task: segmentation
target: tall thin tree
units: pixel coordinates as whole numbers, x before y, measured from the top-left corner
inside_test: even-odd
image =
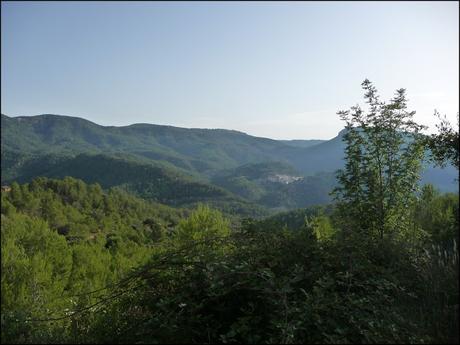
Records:
[[[349,230],[364,232],[382,238],[386,235],[394,234],[406,226],[409,219],[410,205],[414,199],[420,175],[421,163],[423,156],[423,144],[420,131],[425,127],[414,122],[415,111],[408,111],[405,89],[397,90],[393,99],[388,103],[380,101],[377,90],[367,78],[361,85],[365,92],[364,98],[369,106],[366,112],[358,104],[345,111],[339,111],[338,115],[346,122],[346,132],[342,138],[346,144],[345,155],[345,167],[337,172],[339,186],[333,190],[333,194],[338,203],[339,212],[345,221],[344,226]]]

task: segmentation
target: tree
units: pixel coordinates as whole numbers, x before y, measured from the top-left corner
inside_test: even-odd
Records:
[[[397,90],[393,99],[388,104],[379,100],[376,89],[367,78],[361,85],[365,92],[364,98],[369,105],[367,113],[358,104],[345,111],[339,111],[338,115],[346,122],[346,132],[343,139],[346,144],[345,153],[345,168],[338,171],[337,175],[339,186],[333,190],[333,194],[338,203],[338,209],[344,221],[342,225],[346,230],[365,232],[383,238],[385,234],[394,234],[406,226],[409,220],[410,206],[414,201],[414,193],[417,188],[423,155],[423,145],[420,132],[424,127],[415,123],[412,119],[416,111],[408,111],[405,89]]]
[[[434,115],[439,119],[439,123],[436,126],[438,130],[438,134],[433,134],[427,138],[427,145],[431,152],[433,161],[440,166],[444,166],[448,163],[453,164],[459,170],[459,133],[458,129],[459,125],[459,115],[457,112],[457,129],[454,128],[447,119],[446,116],[442,117],[436,109]]]
[[[218,210],[210,209],[207,205],[199,204],[196,210],[194,210],[188,219],[184,219],[179,222],[176,232],[176,238],[179,243],[190,243],[211,240],[216,238],[227,237],[230,233],[229,221],[223,217],[223,215]]]

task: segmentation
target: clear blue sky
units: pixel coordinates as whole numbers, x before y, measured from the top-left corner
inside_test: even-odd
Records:
[[[82,117],[103,125],[125,125],[142,122],[187,127],[236,129],[253,135],[281,139],[327,139],[336,135],[343,125],[335,112],[363,102],[360,84],[366,78],[372,80],[384,99],[390,98],[395,90],[402,87],[407,88],[410,108],[417,111],[417,120],[434,128],[433,112],[435,108],[444,113],[455,123],[459,100],[459,2],[226,2],[164,2],[1,2],[1,79],[2,113],[11,116],[23,116],[49,113]]]

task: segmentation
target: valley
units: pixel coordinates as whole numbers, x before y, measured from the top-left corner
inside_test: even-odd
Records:
[[[76,177],[88,183],[98,183],[104,188],[121,188],[142,198],[172,206],[191,207],[202,201],[234,215],[236,211],[240,215],[257,217],[280,211],[331,203],[330,191],[335,187],[335,171],[343,167],[344,145],[342,141],[344,130],[330,140],[275,140],[251,136],[237,131],[217,129],[191,129],[145,124],[136,124],[124,127],[102,126],[80,118],[56,115],[41,115],[29,117],[10,117],[2,114],[1,120],[2,138],[2,184],[17,182],[30,182],[34,177],[43,176],[51,178]],[[432,183],[443,192],[458,192],[458,186],[455,182],[456,171],[451,165],[443,169],[426,164],[422,176],[422,183]]]

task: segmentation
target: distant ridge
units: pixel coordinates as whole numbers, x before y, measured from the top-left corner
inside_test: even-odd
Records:
[[[25,181],[42,174],[52,177],[64,174],[76,174],[74,169],[60,167],[55,164],[64,164],[64,159],[73,159],[82,154],[93,156],[98,155],[103,160],[105,156],[113,157],[106,161],[122,170],[110,172],[120,175],[133,164],[152,164],[163,169],[169,177],[177,173],[181,180],[187,176],[195,182],[206,185],[209,191],[227,190],[229,198],[241,197],[245,200],[273,207],[295,208],[307,202],[311,204],[329,202],[329,190],[335,182],[334,172],[343,166],[344,144],[342,140],[345,129],[330,140],[277,140],[252,136],[242,132],[223,129],[193,129],[153,124],[134,124],[127,126],[102,126],[78,117],[49,114],[33,116],[11,117],[1,114],[1,144],[2,182],[18,179]],[[453,167],[441,168],[427,167],[422,176],[422,183],[432,183],[443,191],[458,191],[457,172]],[[268,168],[274,172],[268,180],[276,181],[276,176],[286,175],[283,179],[298,182],[284,186],[268,183],[262,179],[247,176],[244,169],[256,173]],[[48,171],[43,170],[44,162],[51,159],[53,163]],[[86,182],[98,182],[96,175],[86,176]],[[198,201],[204,195],[201,191],[191,199]],[[127,158],[131,163],[119,163]],[[296,177],[309,177],[301,181]],[[87,169],[91,170],[91,164],[86,164]],[[150,175],[145,175],[144,184]],[[175,200],[169,200],[169,204],[174,204]],[[142,183],[135,188],[142,189]],[[123,184],[134,182],[126,180]]]
[[[166,160],[187,169],[201,173],[214,170],[233,168],[243,164],[276,160],[288,163],[302,171],[302,165],[297,162],[304,157],[304,151],[309,148],[299,144],[289,144],[282,141],[259,137],[255,137],[239,131],[220,129],[202,129],[194,128],[190,129],[178,127],[150,124],[134,124],[127,126],[102,126],[81,118],[68,116],[45,114],[46,115],[11,117],[2,114],[2,145],[3,149],[19,151],[25,153],[64,152],[68,153],[85,152],[127,152],[152,159]],[[306,173],[311,173],[307,168]]]
[[[231,129],[215,128],[186,127],[182,127],[170,125],[162,125],[150,123],[133,123],[133,124],[117,126],[113,125],[102,125],[87,119],[79,117],[69,115],[51,114],[44,114],[25,116],[8,116],[4,114],[0,115],[11,119],[23,119],[45,117],[52,118],[54,117],[59,118],[63,118],[74,119],[77,121],[82,121],[87,122],[99,127],[108,128],[120,128],[120,129],[132,127],[140,127],[153,126],[173,128],[188,130],[202,130],[217,131],[237,133],[243,135],[266,139],[275,140],[270,138],[254,136],[241,131]],[[323,140],[299,140],[295,139],[293,140],[278,140],[287,143],[291,141],[295,142],[312,141],[319,142]]]

